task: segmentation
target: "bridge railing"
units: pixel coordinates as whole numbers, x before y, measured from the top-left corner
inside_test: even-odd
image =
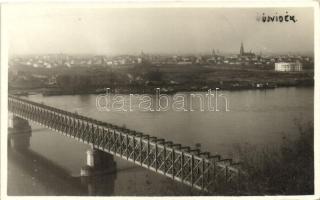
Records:
[[[231,159],[223,159],[218,155],[212,155],[208,152],[202,152],[198,149],[195,149],[158,138],[147,135],[111,124],[70,112],[10,95],[8,99],[8,107],[10,112],[22,118],[36,122],[62,134],[76,139],[82,142],[93,145],[96,148],[124,159],[148,169],[169,177],[174,180],[206,192],[214,192],[217,188],[224,187],[237,189],[240,183],[240,170],[237,163],[233,163]]]

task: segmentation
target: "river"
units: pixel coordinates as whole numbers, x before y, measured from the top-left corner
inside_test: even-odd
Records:
[[[194,101],[194,111],[177,111],[171,108],[167,111],[149,111],[135,110],[131,112],[115,111],[99,111],[96,106],[97,95],[76,95],[54,96],[30,95],[28,99],[97,119],[143,132],[150,135],[160,137],[177,143],[192,146],[200,142],[202,151],[208,151],[214,154],[219,154],[226,158],[238,159],[236,146],[249,144],[261,148],[269,146],[275,147],[281,144],[281,138],[285,135],[290,138],[294,138],[299,134],[295,120],[303,125],[308,122],[313,122],[314,89],[289,87],[264,90],[220,91],[227,99],[229,111],[225,111],[222,106],[219,111],[201,111],[201,103]],[[191,195],[197,193],[184,186],[173,182],[169,179],[116,158],[118,172],[114,174],[108,174],[98,180],[82,180],[79,176],[80,168],[85,165],[85,152],[89,147],[85,145],[35,124],[31,124],[33,130],[30,151],[26,152],[9,151],[8,162],[8,195],[120,195],[124,196],[137,195],[147,195],[151,196],[164,195]],[[128,94],[123,96],[127,101],[130,97]],[[190,97],[190,93],[183,93],[182,95]],[[137,106],[137,102],[133,100],[133,107]],[[205,93],[195,93],[199,95],[205,95]],[[152,94],[151,99],[157,98]],[[168,96],[171,101],[173,96]]]

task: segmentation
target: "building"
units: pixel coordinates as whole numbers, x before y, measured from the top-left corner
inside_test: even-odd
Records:
[[[299,62],[277,62],[279,63],[275,63],[275,71],[285,72],[302,71],[302,64]]]
[[[254,53],[250,52],[245,52],[244,47],[242,41],[241,43],[239,56],[242,57],[255,57],[256,55]]]

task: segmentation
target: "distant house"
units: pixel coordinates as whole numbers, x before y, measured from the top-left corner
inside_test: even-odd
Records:
[[[275,63],[275,71],[284,72],[293,72],[302,71],[302,63],[298,62],[277,62],[279,63]]]
[[[193,63],[190,61],[180,61],[176,63],[179,65],[190,65]]]
[[[52,76],[48,78],[48,85],[56,85],[57,83],[57,78],[56,80],[57,77],[56,76]]]

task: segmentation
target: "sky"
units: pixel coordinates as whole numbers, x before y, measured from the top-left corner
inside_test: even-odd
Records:
[[[244,44],[245,50],[260,53],[313,53],[314,43],[314,35],[313,8],[203,8],[141,8],[124,7],[118,8],[78,6],[74,4],[55,5],[51,4],[24,4],[9,6],[7,11],[9,55],[22,54],[43,54],[56,53],[79,54],[138,54],[142,51],[146,53],[156,53],[179,54],[192,53],[197,54],[208,53],[215,49],[227,53],[235,53],[239,52],[241,40]],[[256,19],[264,13],[268,15],[285,15],[286,11],[297,19],[296,23],[289,22],[285,23],[263,23]]]

